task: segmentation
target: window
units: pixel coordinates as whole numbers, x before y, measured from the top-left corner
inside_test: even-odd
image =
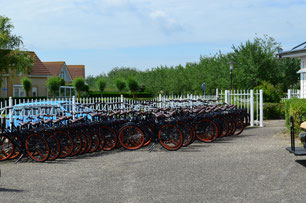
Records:
[[[64,78],[64,71],[61,71],[59,76],[60,78]]]
[[[38,89],[37,91],[37,87],[32,87],[32,95],[33,97],[37,97],[38,96],[37,93]]]
[[[13,88],[13,97],[25,97],[25,92],[22,87],[22,85],[14,85]]]

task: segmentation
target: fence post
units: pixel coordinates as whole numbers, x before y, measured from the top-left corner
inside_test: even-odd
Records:
[[[254,126],[254,90],[250,90],[250,126]]]
[[[121,107],[121,111],[123,108],[123,106],[124,98],[122,93],[120,97]]]
[[[159,104],[159,108],[162,108],[162,96],[163,95],[159,94],[159,100],[158,98]]]
[[[12,97],[9,97],[9,106],[11,109],[9,111],[10,116],[9,116],[10,130],[12,130],[13,118],[13,114],[12,116],[13,110],[13,101]]]
[[[75,119],[75,112],[76,111],[75,104],[75,100],[76,102],[75,97],[74,95],[72,98],[72,109],[73,115],[73,119]]]
[[[218,88],[216,88],[216,99],[218,102],[219,93]]]
[[[263,127],[263,91],[264,90],[260,89],[260,127]]]
[[[288,91],[287,96],[288,94],[287,98],[290,99],[291,97],[291,90],[289,88]]]
[[[225,90],[225,103],[228,104],[228,90]]]

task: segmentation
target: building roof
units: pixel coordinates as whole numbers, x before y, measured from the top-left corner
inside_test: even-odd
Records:
[[[52,76],[58,76],[62,68],[65,63],[64,61],[55,61],[53,62],[43,62],[43,64],[47,67],[50,72],[51,72]]]
[[[297,73],[306,73],[306,68],[302,68],[304,69],[300,69]]]
[[[50,72],[46,67],[41,61],[38,57],[35,52],[29,51],[26,52],[31,56],[34,57],[35,60],[33,65],[31,73],[28,75],[36,75],[51,76],[51,73]]]
[[[81,77],[85,78],[85,65],[67,65],[68,70],[71,76],[72,80],[77,77]]]
[[[303,43],[302,43],[292,48],[291,50],[287,51],[281,51],[277,54],[281,57],[297,57],[306,56],[306,42],[305,42]]]

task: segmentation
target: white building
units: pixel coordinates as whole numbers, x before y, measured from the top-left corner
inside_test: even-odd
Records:
[[[279,56],[285,58],[285,57],[294,58],[299,58],[301,61],[300,70],[296,73],[300,74],[300,97],[302,98],[306,98],[306,42],[303,43],[295,47],[288,51],[282,51],[278,53]]]

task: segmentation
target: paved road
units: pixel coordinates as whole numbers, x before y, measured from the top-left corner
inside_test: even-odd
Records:
[[[111,152],[104,152],[95,156],[91,156],[62,160],[56,162],[39,164],[24,161],[18,164],[10,162],[0,163],[2,174],[0,181],[0,202],[146,202],[290,202],[306,202],[306,157],[297,158],[290,154],[284,149],[289,143],[289,139],[283,137],[284,127],[284,121],[268,121],[265,128],[250,128],[246,130],[238,137],[228,137],[211,144],[196,143],[189,147],[175,152],[167,152],[158,146],[151,154],[145,149],[137,151],[127,151],[119,150]]]

